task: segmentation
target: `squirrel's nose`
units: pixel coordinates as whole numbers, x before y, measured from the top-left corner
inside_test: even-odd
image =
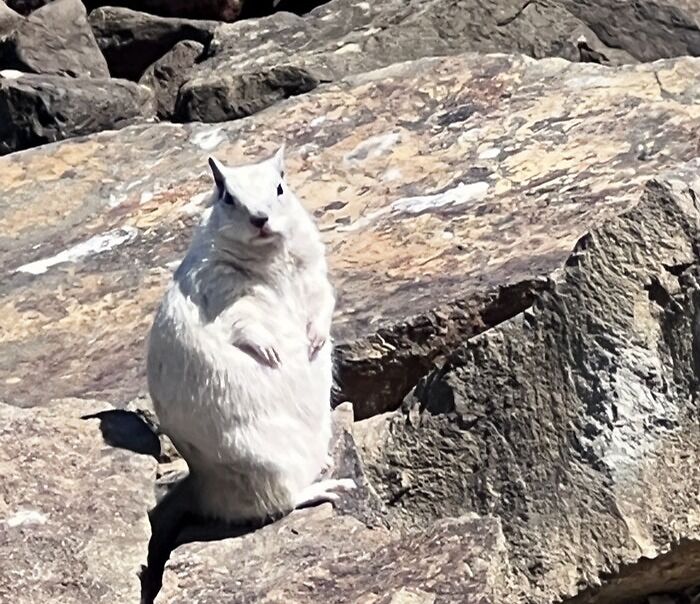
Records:
[[[268,220],[268,216],[263,214],[259,215],[250,217],[250,221],[253,226],[260,229],[264,227]]]

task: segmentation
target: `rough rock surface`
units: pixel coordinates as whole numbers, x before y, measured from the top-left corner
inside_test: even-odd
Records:
[[[139,594],[138,568],[144,559],[149,532],[146,510],[153,505],[153,480],[156,464],[152,458],[105,446],[96,421],[80,419],[82,415],[108,410],[110,405],[92,401],[67,400],[55,402],[44,408],[21,409],[0,403],[0,466],[2,473],[0,490],[0,601],[17,604],[29,604],[39,602],[137,602]]]
[[[74,77],[108,77],[109,73],[106,62],[99,49],[87,21],[85,8],[79,0],[56,0],[47,4],[20,21],[12,34],[0,44],[0,68],[16,69],[24,72],[63,75]]]
[[[292,514],[282,521],[245,537],[219,542],[190,544],[176,551],[166,572],[163,592],[158,602],[173,604],[197,601],[203,604],[215,604],[223,601],[238,604],[253,602],[268,604],[283,602],[291,604],[335,603],[380,604],[432,604],[496,602],[513,602],[514,587],[503,569],[509,567],[499,522],[493,519],[469,516],[437,522],[429,528],[402,536],[380,528],[369,529],[353,517],[332,515],[327,503],[322,507]]]
[[[98,44],[106,59],[113,77],[137,80],[142,76],[147,67],[162,57],[177,43],[183,40],[192,40],[207,46],[211,40],[215,29],[219,26],[219,22],[161,17],[119,7],[105,7],[93,11],[89,16],[89,22],[94,32]]]
[[[153,90],[155,95],[157,116],[161,119],[171,119],[174,115],[179,88],[188,76],[188,72],[205,50],[204,45],[191,40],[185,40],[178,43],[162,57],[147,68],[143,75],[139,80],[139,84],[147,86]]]
[[[108,6],[118,6],[146,12],[150,14],[169,17],[207,20],[234,21],[240,14],[243,0],[198,0],[194,2],[190,0],[83,0],[89,11],[99,7]],[[253,3],[259,0],[252,0]]]
[[[107,129],[117,129],[153,116],[155,109],[152,90],[125,80],[86,78],[67,78],[59,76],[35,75],[25,75],[16,79],[0,79],[0,155],[72,137],[84,135]]]
[[[253,73],[236,73],[230,74],[223,72],[212,82],[203,87],[186,80],[181,86],[176,103],[175,116],[178,121],[218,122],[246,117],[258,112],[283,99],[311,91],[319,85],[320,81],[308,70],[290,65],[275,65],[266,70]]]
[[[698,511],[700,436],[698,397],[700,378],[700,185],[698,160],[670,175],[648,183],[640,203],[617,218],[610,219],[579,240],[564,269],[552,275],[548,287],[526,311],[460,346],[444,366],[427,376],[405,402],[404,411],[391,418],[368,461],[368,474],[388,508],[390,521],[399,526],[425,526],[437,518],[470,512],[501,518],[513,571],[530,585],[532,602],[551,602],[574,594],[584,585],[595,585],[624,566],[680,548],[675,563],[670,556],[637,575],[637,580],[618,581],[617,600],[614,589],[600,590],[601,597],[577,602],[637,602],[647,594],[697,585],[700,544],[700,518]]]
[[[240,79],[261,78],[273,68],[300,69],[317,81],[331,81],[353,73],[363,72],[397,62],[429,56],[459,54],[467,51],[490,52],[521,52],[534,57],[556,56],[568,59],[616,64],[674,56],[700,54],[700,4],[696,1],[677,0],[669,4],[648,0],[626,4],[622,10],[616,1],[582,3],[571,0],[549,0],[542,2],[511,0],[462,1],[382,0],[364,3],[357,0],[333,0],[314,10],[304,18],[283,11],[264,19],[242,21],[219,28],[215,37],[213,57],[203,64],[183,87],[183,98],[179,109],[181,118],[213,122],[240,117],[240,111],[228,99],[239,96]],[[252,107],[256,99],[248,97]]]
[[[638,199],[642,182],[698,154],[700,59],[679,59],[619,68],[495,55],[420,60],[350,79],[284,102],[252,118],[215,126],[196,124],[139,126],[0,158],[0,260],[8,274],[0,284],[0,314],[6,318],[0,350],[0,397],[22,404],[43,402],[47,389],[56,395],[98,396],[120,406],[143,389],[144,340],[163,289],[184,250],[211,184],[205,157],[212,152],[227,162],[247,161],[271,153],[281,139],[288,142],[288,179],[321,224],[339,297],[334,329],[338,347],[340,397],[354,402],[358,419],[397,406],[416,381],[459,342],[525,309],[547,282],[537,278],[560,266],[586,226]],[[35,381],[36,366],[44,367],[41,385]]]

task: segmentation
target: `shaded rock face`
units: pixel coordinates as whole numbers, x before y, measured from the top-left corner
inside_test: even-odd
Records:
[[[33,11],[51,2],[53,0],[3,0],[5,4],[20,14],[27,16],[29,14]]]
[[[561,3],[574,15],[587,23],[603,44],[611,48],[624,49],[639,61],[651,61],[664,57],[683,55],[700,56],[700,7],[696,0],[660,1],[654,0],[642,2],[625,3],[584,0],[565,0]]]
[[[73,77],[92,77],[97,78],[109,76],[107,65],[96,43],[91,29],[87,22],[85,9],[80,0],[57,0],[42,7],[18,22],[12,34],[0,43],[0,68],[15,69],[23,72],[61,75]]]
[[[86,0],[84,2],[89,11],[104,6],[112,6],[123,7],[165,17],[225,21],[233,21],[239,16],[243,0],[199,0],[195,2],[187,0]]]
[[[640,204],[580,239],[562,272],[553,274],[550,286],[526,312],[466,343],[442,367],[426,377],[406,400],[404,413],[391,418],[367,457],[369,475],[388,507],[391,521],[404,526],[424,526],[437,518],[471,512],[501,518],[513,571],[530,585],[533,601],[549,602],[571,595],[643,557],[656,558],[680,541],[700,539],[700,523],[695,509],[700,479],[696,466],[700,449],[696,326],[700,320],[700,259],[696,245],[700,224],[698,162],[665,179],[648,184]],[[627,596],[633,601],[652,592],[689,586],[697,581],[697,565],[689,555],[675,577],[661,564]],[[624,601],[603,598],[595,602]]]
[[[667,552],[655,558],[644,558],[633,564],[623,566],[617,574],[605,578],[600,585],[586,589],[575,597],[566,600],[566,604],[694,604],[700,601],[700,582],[696,581],[700,574],[700,541],[694,540],[672,545]]]
[[[0,283],[0,311],[7,319],[0,349],[0,396],[21,404],[41,404],[48,389],[57,395],[99,396],[119,405],[144,389],[144,339],[167,281],[184,252],[211,184],[205,158],[211,153],[232,164],[262,157],[286,140],[288,182],[319,220],[339,301],[333,327],[337,350],[339,400],[353,400],[358,419],[397,407],[416,382],[459,343],[527,307],[544,284],[540,277],[562,265],[584,228],[637,199],[643,181],[697,154],[699,61],[684,59],[611,69],[594,65],[491,55],[470,55],[417,61],[348,80],[284,102],[250,119],[218,125],[145,125],[0,158],[0,185],[4,191],[1,220],[0,257],[9,276]],[[33,378],[35,366],[45,367],[42,385]]]
[[[253,74],[221,75],[212,86],[203,87],[187,84],[180,87],[174,114],[178,121],[188,122],[190,121],[215,122],[241,118],[254,114],[283,99],[311,91],[319,85],[319,80],[306,69],[288,65],[273,66],[268,70]]]
[[[177,97],[180,87],[187,77],[189,71],[206,48],[197,42],[186,40],[177,43],[171,50],[148,68],[140,79],[139,84],[147,86],[154,91],[156,102],[156,114],[161,119],[172,119],[174,115]]]
[[[94,32],[99,46],[106,59],[113,77],[138,80],[149,66],[169,52],[179,41],[192,40],[207,46],[211,40],[215,29],[219,24],[214,21],[202,21],[160,17],[123,8],[105,7],[93,11],[89,17],[89,22]]]
[[[71,136],[80,136],[107,129],[117,129],[152,116],[155,110],[152,92],[147,88],[123,80],[86,78],[65,78],[58,76],[26,75],[16,79],[0,79],[0,155],[59,140]]]
[[[329,0],[249,0],[248,2],[244,2],[241,10],[240,19],[244,19],[268,16],[275,12],[289,12],[301,15],[308,13],[313,9],[327,2]]]
[[[144,559],[149,532],[145,512],[153,503],[152,483],[155,472],[155,460],[125,451],[106,447],[94,420],[82,420],[81,415],[109,409],[109,405],[83,400],[54,401],[45,408],[23,409],[0,403],[0,465],[3,477],[0,486],[0,554],[4,562],[0,567],[0,601],[21,604],[36,602],[137,602],[139,597],[138,569]]]

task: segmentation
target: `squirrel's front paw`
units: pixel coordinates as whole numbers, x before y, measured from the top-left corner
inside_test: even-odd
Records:
[[[238,341],[234,343],[237,347],[253,357],[259,362],[270,367],[275,368],[279,367],[281,363],[280,356],[270,336],[269,340],[266,338],[247,339]]]
[[[328,334],[323,331],[313,322],[309,322],[307,325],[307,335],[309,346],[308,350],[309,360],[313,360],[318,354],[325,344],[328,339]]]

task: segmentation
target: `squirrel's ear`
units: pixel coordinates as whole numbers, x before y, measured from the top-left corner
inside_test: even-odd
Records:
[[[225,167],[215,157],[211,156],[207,159],[212,172],[214,181],[220,195],[224,192],[225,185],[225,177],[223,173]]]
[[[284,162],[285,144],[282,144],[275,154],[273,158],[276,167],[280,174],[284,174]]]

